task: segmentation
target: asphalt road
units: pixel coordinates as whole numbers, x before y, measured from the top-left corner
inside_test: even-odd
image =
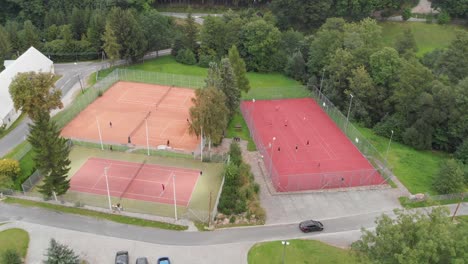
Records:
[[[40,208],[22,207],[22,206],[0,203],[0,221],[20,221],[66,229],[113,237],[121,238],[159,244],[183,246],[217,245],[223,244],[300,238],[312,238],[319,233],[315,233],[303,234],[298,228],[297,224],[276,225],[251,227],[222,229],[211,232],[183,232],[141,227],[116,223],[109,221],[51,211]],[[322,233],[336,234],[337,233],[358,230],[362,227],[369,228],[375,227],[375,218],[383,212],[372,213],[331,219],[320,219],[326,228]],[[463,215],[468,214],[468,207],[466,203],[459,208],[458,214]],[[393,211],[387,211],[386,214],[394,217]],[[453,211],[456,205],[450,205],[449,208]]]

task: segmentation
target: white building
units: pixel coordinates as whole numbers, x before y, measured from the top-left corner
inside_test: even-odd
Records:
[[[9,87],[12,81],[17,74],[31,71],[38,72],[47,72],[54,73],[54,67],[53,62],[32,46],[29,49],[14,61],[5,61],[5,69],[0,74],[0,126],[9,126],[19,117],[20,113],[19,111],[15,111],[13,102],[9,92]]]

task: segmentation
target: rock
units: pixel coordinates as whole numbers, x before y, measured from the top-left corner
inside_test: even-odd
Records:
[[[218,219],[224,219],[225,217],[225,215],[221,213],[218,213],[216,217]]]
[[[419,201],[420,200],[424,200],[425,198],[425,194],[421,193],[417,193],[419,194],[411,195],[410,194],[409,199],[414,201],[415,200]]]
[[[229,223],[229,219],[227,218],[225,218],[222,223],[224,225],[228,225]]]

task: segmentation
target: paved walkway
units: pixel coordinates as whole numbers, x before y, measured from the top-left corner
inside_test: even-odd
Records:
[[[115,254],[117,251],[124,250],[128,251],[130,256],[130,263],[135,263],[136,258],[142,256],[148,257],[150,263],[156,263],[157,258],[164,256],[168,256],[175,263],[213,263],[240,264],[247,263],[247,252],[254,243],[249,242],[228,244],[207,246],[176,246],[155,244],[120,238],[111,237],[41,225],[17,221],[0,226],[0,231],[11,228],[21,228],[29,232],[30,237],[30,241],[26,263],[31,264],[41,264],[44,259],[44,254],[49,245],[50,239],[53,238],[59,242],[67,245],[77,253],[84,259],[93,264],[98,263],[114,263]]]

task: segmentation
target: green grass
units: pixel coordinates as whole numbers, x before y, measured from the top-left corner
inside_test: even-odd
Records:
[[[26,116],[27,115],[23,113],[17,118],[11,126],[6,129],[0,129],[0,139],[4,137],[4,136],[8,134],[13,130],[23,121]]]
[[[257,149],[256,148],[255,144],[250,136],[250,133],[247,125],[243,117],[240,112],[237,112],[234,116],[230,123],[228,124],[227,133],[226,137],[231,138],[238,137],[244,140],[248,141],[247,149],[250,151],[254,151]],[[236,129],[237,124],[238,125],[242,126],[240,130]]]
[[[417,55],[420,57],[429,52],[437,48],[446,48],[455,37],[455,31],[458,29],[467,29],[465,27],[454,25],[448,25],[430,24],[422,22],[382,22],[378,24],[382,27],[383,37],[384,43],[388,46],[394,47],[395,41],[399,35],[409,28],[412,32],[415,38],[416,44],[418,48]]]
[[[331,246],[321,242],[312,240],[289,240],[290,244],[285,247],[285,263],[302,263],[313,264],[334,263],[338,264],[345,263],[349,264],[360,263],[348,250],[346,250]],[[283,247],[281,241],[274,241],[270,242],[267,242],[255,244],[248,252],[248,264],[261,264],[263,263],[268,264],[282,263]]]
[[[21,188],[21,184],[30,176],[34,173],[35,165],[33,158],[34,153],[31,149],[23,158],[19,160],[21,170],[21,174],[15,182],[15,186],[14,186],[16,190],[22,190]]]
[[[23,258],[26,256],[29,244],[29,236],[28,232],[22,229],[16,228],[11,228],[13,229],[8,229],[0,232],[0,256],[2,256],[4,252],[8,249],[13,249],[17,251]]]
[[[441,162],[442,162],[450,157],[447,153],[431,151],[419,151],[407,146],[394,141],[392,141],[388,156],[388,160],[393,172],[397,177],[408,189],[412,194],[421,193],[437,194],[432,185],[435,178],[439,170]],[[389,140],[388,138],[382,137],[375,134],[371,129],[360,127],[355,124],[355,125],[359,130],[376,148],[379,152],[385,155]]]
[[[408,197],[399,197],[399,201],[402,206],[407,209],[425,207],[441,205],[454,204],[460,202],[460,199],[450,199],[435,201],[437,200],[431,200],[429,199],[425,201],[411,202],[410,202]],[[464,197],[463,202],[468,202],[468,197]]]
[[[459,222],[463,222],[468,224],[468,215],[464,215],[462,216],[456,216],[455,219]]]
[[[19,155],[21,155],[21,153],[25,153],[24,154],[28,152],[27,148],[30,147],[29,144],[29,142],[25,141],[23,141],[14,148],[3,157],[3,158],[7,158],[14,159]]]
[[[103,219],[119,223],[140,226],[180,231],[185,230],[189,227],[184,226],[161,222],[142,219],[138,218],[130,217],[114,214],[109,214],[80,208],[70,207],[59,205],[20,199],[16,198],[9,197],[3,201],[10,204],[16,204],[28,207],[38,207],[53,211],[91,217],[99,219]]]

